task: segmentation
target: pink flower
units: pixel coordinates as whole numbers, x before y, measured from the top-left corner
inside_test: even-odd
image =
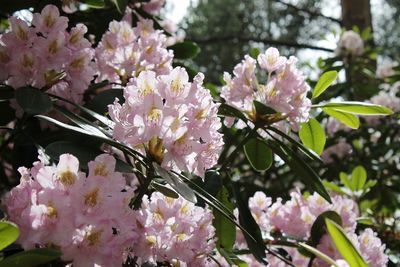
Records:
[[[362,39],[359,34],[355,32],[350,30],[351,31],[345,31],[341,36],[338,45],[336,49],[336,54],[341,55],[348,56],[346,55],[355,56],[359,56],[363,53],[364,49],[364,44]]]
[[[279,69],[285,65],[287,59],[286,58],[279,55],[279,51],[276,48],[272,47],[268,48],[264,54],[260,54],[257,59],[260,65],[260,67],[266,70],[270,73]]]
[[[327,163],[331,163],[334,162],[335,158],[341,159],[351,154],[352,152],[352,146],[346,142],[345,138],[340,138],[336,144],[332,145],[325,149],[321,155],[322,159]]]
[[[109,113],[112,119],[116,123],[114,127],[114,138],[124,142],[136,149],[144,150],[157,162],[168,169],[193,172],[199,175],[203,175],[204,171],[216,164],[219,152],[223,146],[222,136],[218,131],[221,125],[217,116],[218,104],[214,103],[210,94],[202,85],[203,75],[199,73],[191,84],[188,80],[188,75],[184,69],[177,67],[168,75],[158,75],[151,71],[143,71],[135,78],[130,81],[124,91],[125,103],[121,105],[117,99],[113,105],[109,105]]]

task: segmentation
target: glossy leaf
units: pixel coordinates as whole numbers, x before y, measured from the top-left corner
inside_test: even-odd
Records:
[[[326,262],[330,265],[333,266],[338,267],[338,266],[334,260],[324,253],[317,249],[313,247],[308,245],[308,244],[301,242],[299,242],[299,246],[304,249],[318,257]]]
[[[358,251],[354,246],[348,237],[347,237],[343,228],[333,221],[327,218],[325,221],[326,222],[327,230],[336,247],[343,258],[352,267],[368,267],[368,266]]]
[[[330,203],[332,203],[331,199],[322,182],[320,178],[316,172],[299,156],[282,142],[275,138],[274,141],[269,141],[268,143],[270,147],[282,160],[286,162],[297,176],[312,192],[314,191],[318,193]]]
[[[239,110],[236,108],[229,105],[223,103],[223,104],[220,105],[218,112],[219,115],[221,115],[229,117],[235,117],[240,119],[246,122],[247,120],[246,116]]]
[[[323,152],[326,141],[326,136],[324,130],[317,120],[313,118],[312,118],[306,123],[302,123],[301,126],[299,133],[300,138],[304,145],[309,148],[315,152],[319,155]]]
[[[31,267],[38,266],[43,264],[48,263],[59,258],[61,254],[58,250],[47,248],[38,248],[40,249],[35,249],[21,252],[17,253],[5,258],[3,261],[0,261],[0,267]]]
[[[263,116],[273,114],[277,112],[272,108],[271,108],[260,102],[255,100],[254,102],[253,100],[253,104],[256,111],[257,116]]]
[[[25,112],[32,115],[37,114],[46,113],[52,109],[52,102],[49,96],[45,93],[35,88],[29,87],[22,87],[16,90],[15,95],[17,102]]]
[[[196,57],[200,52],[201,50],[199,46],[196,43],[188,41],[183,41],[185,42],[178,43],[173,45],[167,48],[173,50],[174,54],[174,58],[179,59],[188,59]]]
[[[105,3],[104,0],[81,0],[81,2],[87,5],[92,8],[103,8],[105,7]]]
[[[0,251],[1,251],[8,246],[18,239],[19,235],[19,230],[17,226],[13,223],[5,221],[0,221]]]
[[[158,183],[154,181],[153,180],[152,184],[151,184],[153,188],[167,197],[174,198],[179,198],[179,196],[175,191],[168,187],[162,184]]]
[[[250,235],[244,233],[244,236],[249,249],[255,258],[261,263],[265,263],[264,259],[266,256],[264,243],[259,226],[252,215],[247,204],[242,198],[239,191],[238,186],[235,185],[234,188],[235,197],[236,199],[239,212],[239,222],[242,227],[247,230]]]
[[[325,233],[326,233],[325,224],[325,219],[328,218],[335,222],[339,225],[342,225],[342,220],[340,216],[337,212],[329,210],[320,214],[316,219],[313,224],[311,228],[311,244],[312,246],[316,246],[319,244],[320,240]]]
[[[108,112],[108,105],[113,104],[116,98],[118,98],[120,103],[122,104],[124,102],[123,91],[122,89],[117,89],[113,88],[113,89],[106,90],[100,93],[95,95],[88,105],[88,108],[98,113],[103,114]]]
[[[197,199],[195,194],[193,190],[175,174],[170,172],[166,170],[156,163],[153,163],[153,167],[162,178],[179,194],[184,198],[189,201],[193,203],[197,203]]]
[[[216,247],[217,245],[217,249],[223,249],[228,252],[231,252],[236,239],[236,227],[231,221],[226,218],[221,214],[215,210],[213,210],[214,219],[213,220],[213,225],[215,228],[217,240]],[[229,198],[229,194],[228,190],[223,186],[217,194],[217,199],[231,211],[229,212],[233,212],[234,207]]]
[[[312,96],[313,99],[318,97],[320,95],[336,80],[337,76],[337,71],[328,71],[324,73],[323,73],[317,83],[313,91]]]
[[[334,110],[352,114],[365,115],[389,115],[393,114],[393,111],[388,108],[382,106],[369,103],[352,101],[353,102],[333,102],[327,103],[320,105],[315,106],[317,107],[326,108],[326,107],[334,109]]]
[[[363,189],[364,186],[367,179],[367,173],[364,167],[360,165],[353,169],[351,177],[352,181],[351,180],[352,189],[353,191],[357,191]]]
[[[353,129],[357,129],[359,126],[360,122],[358,117],[352,114],[339,111],[332,108],[323,108],[323,111],[330,116],[335,118],[344,124]]]
[[[258,138],[251,138],[244,146],[244,148],[245,154],[249,162],[255,171],[264,171],[268,169],[271,165],[273,161],[273,155],[271,150],[266,143],[262,140]]]

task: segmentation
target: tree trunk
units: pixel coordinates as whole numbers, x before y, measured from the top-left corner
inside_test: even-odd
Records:
[[[342,17],[343,25],[346,29],[350,30],[353,26],[357,26],[361,31],[369,27],[372,29],[371,9],[370,0],[341,0],[342,12]]]

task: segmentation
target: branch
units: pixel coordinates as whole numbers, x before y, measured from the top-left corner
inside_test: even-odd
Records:
[[[293,9],[298,12],[301,12],[306,13],[312,16],[315,16],[322,17],[329,20],[339,24],[340,25],[342,25],[343,22],[339,19],[328,16],[326,16],[319,12],[313,11],[306,9],[300,8],[292,4],[284,2],[285,1],[279,0],[272,0],[275,2],[286,6]]]
[[[201,44],[214,43],[233,41],[237,41],[248,42],[250,41],[259,42],[272,45],[292,47],[309,49],[325,51],[330,52],[334,52],[334,50],[332,49],[316,46],[311,45],[292,42],[280,40],[275,40],[263,38],[255,37],[236,36],[232,35],[227,35],[229,36],[218,36],[210,37],[203,39],[189,38],[186,40],[191,41]]]

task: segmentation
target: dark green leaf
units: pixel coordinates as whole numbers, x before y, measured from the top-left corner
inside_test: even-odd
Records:
[[[316,107],[327,108],[325,107],[331,108],[337,111],[340,111],[346,113],[362,115],[389,115],[393,114],[393,111],[388,108],[382,106],[369,103],[368,103],[352,101],[350,102],[336,102],[326,103],[321,105],[317,105]]]
[[[62,255],[58,250],[46,248],[41,248],[39,249],[35,249],[21,252],[5,258],[4,260],[0,262],[0,267],[32,267],[47,263],[57,259]]]
[[[173,50],[174,54],[174,58],[179,59],[188,59],[196,57],[200,52],[201,50],[199,46],[196,43],[188,41],[183,41],[185,42],[175,44],[167,48]]]
[[[316,98],[324,92],[332,83],[332,82],[336,80],[337,76],[337,72],[335,71],[328,71],[324,73],[323,73],[320,78],[315,87],[313,91],[312,97],[313,99]]]
[[[353,191],[357,191],[363,189],[364,186],[367,178],[367,173],[364,167],[360,165],[353,169],[351,177],[352,181],[351,182]]]
[[[81,0],[79,1],[87,5],[92,8],[103,8],[105,7],[105,3],[104,0]]]
[[[336,110],[332,108],[323,108],[323,111],[330,116],[335,118],[344,124],[353,129],[357,129],[358,128],[360,123],[358,117],[352,114],[339,111]]]
[[[338,267],[335,261],[336,260],[334,260],[324,253],[313,247],[308,245],[308,244],[301,242],[299,242],[299,246],[304,249],[310,252],[321,259],[328,263],[329,265],[333,266]]]
[[[325,220],[328,232],[340,254],[341,254],[344,260],[352,267],[368,267],[368,266],[363,259],[358,251],[354,246],[348,237],[347,237],[343,228],[333,221],[329,219]]]
[[[29,114],[39,114],[49,112],[52,108],[52,102],[49,96],[45,93],[35,88],[29,87],[22,87],[17,89],[15,93],[16,100],[23,110]]]
[[[254,108],[255,108],[257,116],[263,116],[273,114],[277,112],[273,109],[260,102],[255,100],[256,101],[253,101]]]
[[[330,197],[328,193],[323,185],[321,180],[317,173],[300,157],[292,150],[288,147],[282,142],[276,139],[275,138],[273,142],[271,139],[268,143],[270,147],[281,159],[287,163],[290,167],[309,189],[318,193],[330,203],[332,203]]]
[[[213,210],[214,219],[213,220],[213,226],[215,227],[215,231],[217,239],[217,249],[221,248],[228,252],[231,252],[236,239],[236,228],[234,224],[220,213],[216,210]],[[231,201],[230,203],[228,190],[223,186],[217,195],[217,199],[231,211],[229,212],[233,212],[234,207]]]
[[[72,154],[79,159],[81,168],[85,170],[88,162],[93,160],[99,155],[104,153],[104,152],[88,146],[73,143],[65,141],[59,141],[49,144],[45,149],[45,153],[51,157],[54,161],[58,161],[61,154],[68,153]],[[130,165],[116,158],[116,171],[127,173],[132,173],[133,169]]]
[[[219,108],[218,113],[220,115],[226,116],[229,117],[233,117],[238,118],[246,122],[247,120],[246,116],[239,110],[236,108],[226,104],[222,103]]]
[[[342,225],[342,220],[339,214],[334,211],[329,210],[320,214],[316,219],[313,224],[311,228],[311,241],[310,245],[315,246],[319,244],[320,240],[325,233],[326,235],[325,220],[327,218],[328,218],[335,222],[339,225]]]
[[[254,170],[259,171],[264,171],[268,169],[271,165],[273,161],[273,155],[271,150],[266,143],[262,140],[258,138],[251,138],[244,146],[244,150],[247,158]]]
[[[115,99],[117,98],[119,99],[121,104],[124,102],[123,91],[122,89],[109,89],[95,95],[93,99],[90,102],[87,107],[97,113],[102,114],[107,113],[108,111],[108,105],[113,104]]]
[[[313,118],[312,118],[306,123],[302,123],[301,126],[299,133],[300,138],[305,146],[311,149],[319,155],[323,152],[326,141],[326,138],[324,130],[321,126],[318,121]]]
[[[112,1],[116,6],[118,11],[122,14],[126,13],[125,12],[125,10],[128,4],[129,0],[112,0]]]
[[[259,226],[253,217],[250,211],[248,206],[243,199],[240,193],[239,189],[237,185],[235,185],[234,188],[235,197],[236,199],[239,212],[239,223],[250,235],[243,233],[247,244],[249,249],[253,255],[258,261],[262,263],[266,263],[264,259],[266,257],[265,248],[264,242],[262,236]]]
[[[19,235],[19,231],[17,226],[13,223],[5,221],[0,221],[0,251],[1,251],[8,246],[18,239]]]
[[[197,203],[197,199],[195,194],[191,188],[185,183],[176,175],[166,170],[156,163],[153,163],[153,167],[157,172],[174,190],[184,198],[189,201],[193,203]]]
[[[162,184],[158,183],[154,181],[153,180],[152,184],[151,184],[154,189],[166,196],[172,198],[179,198],[179,195],[173,190]]]

